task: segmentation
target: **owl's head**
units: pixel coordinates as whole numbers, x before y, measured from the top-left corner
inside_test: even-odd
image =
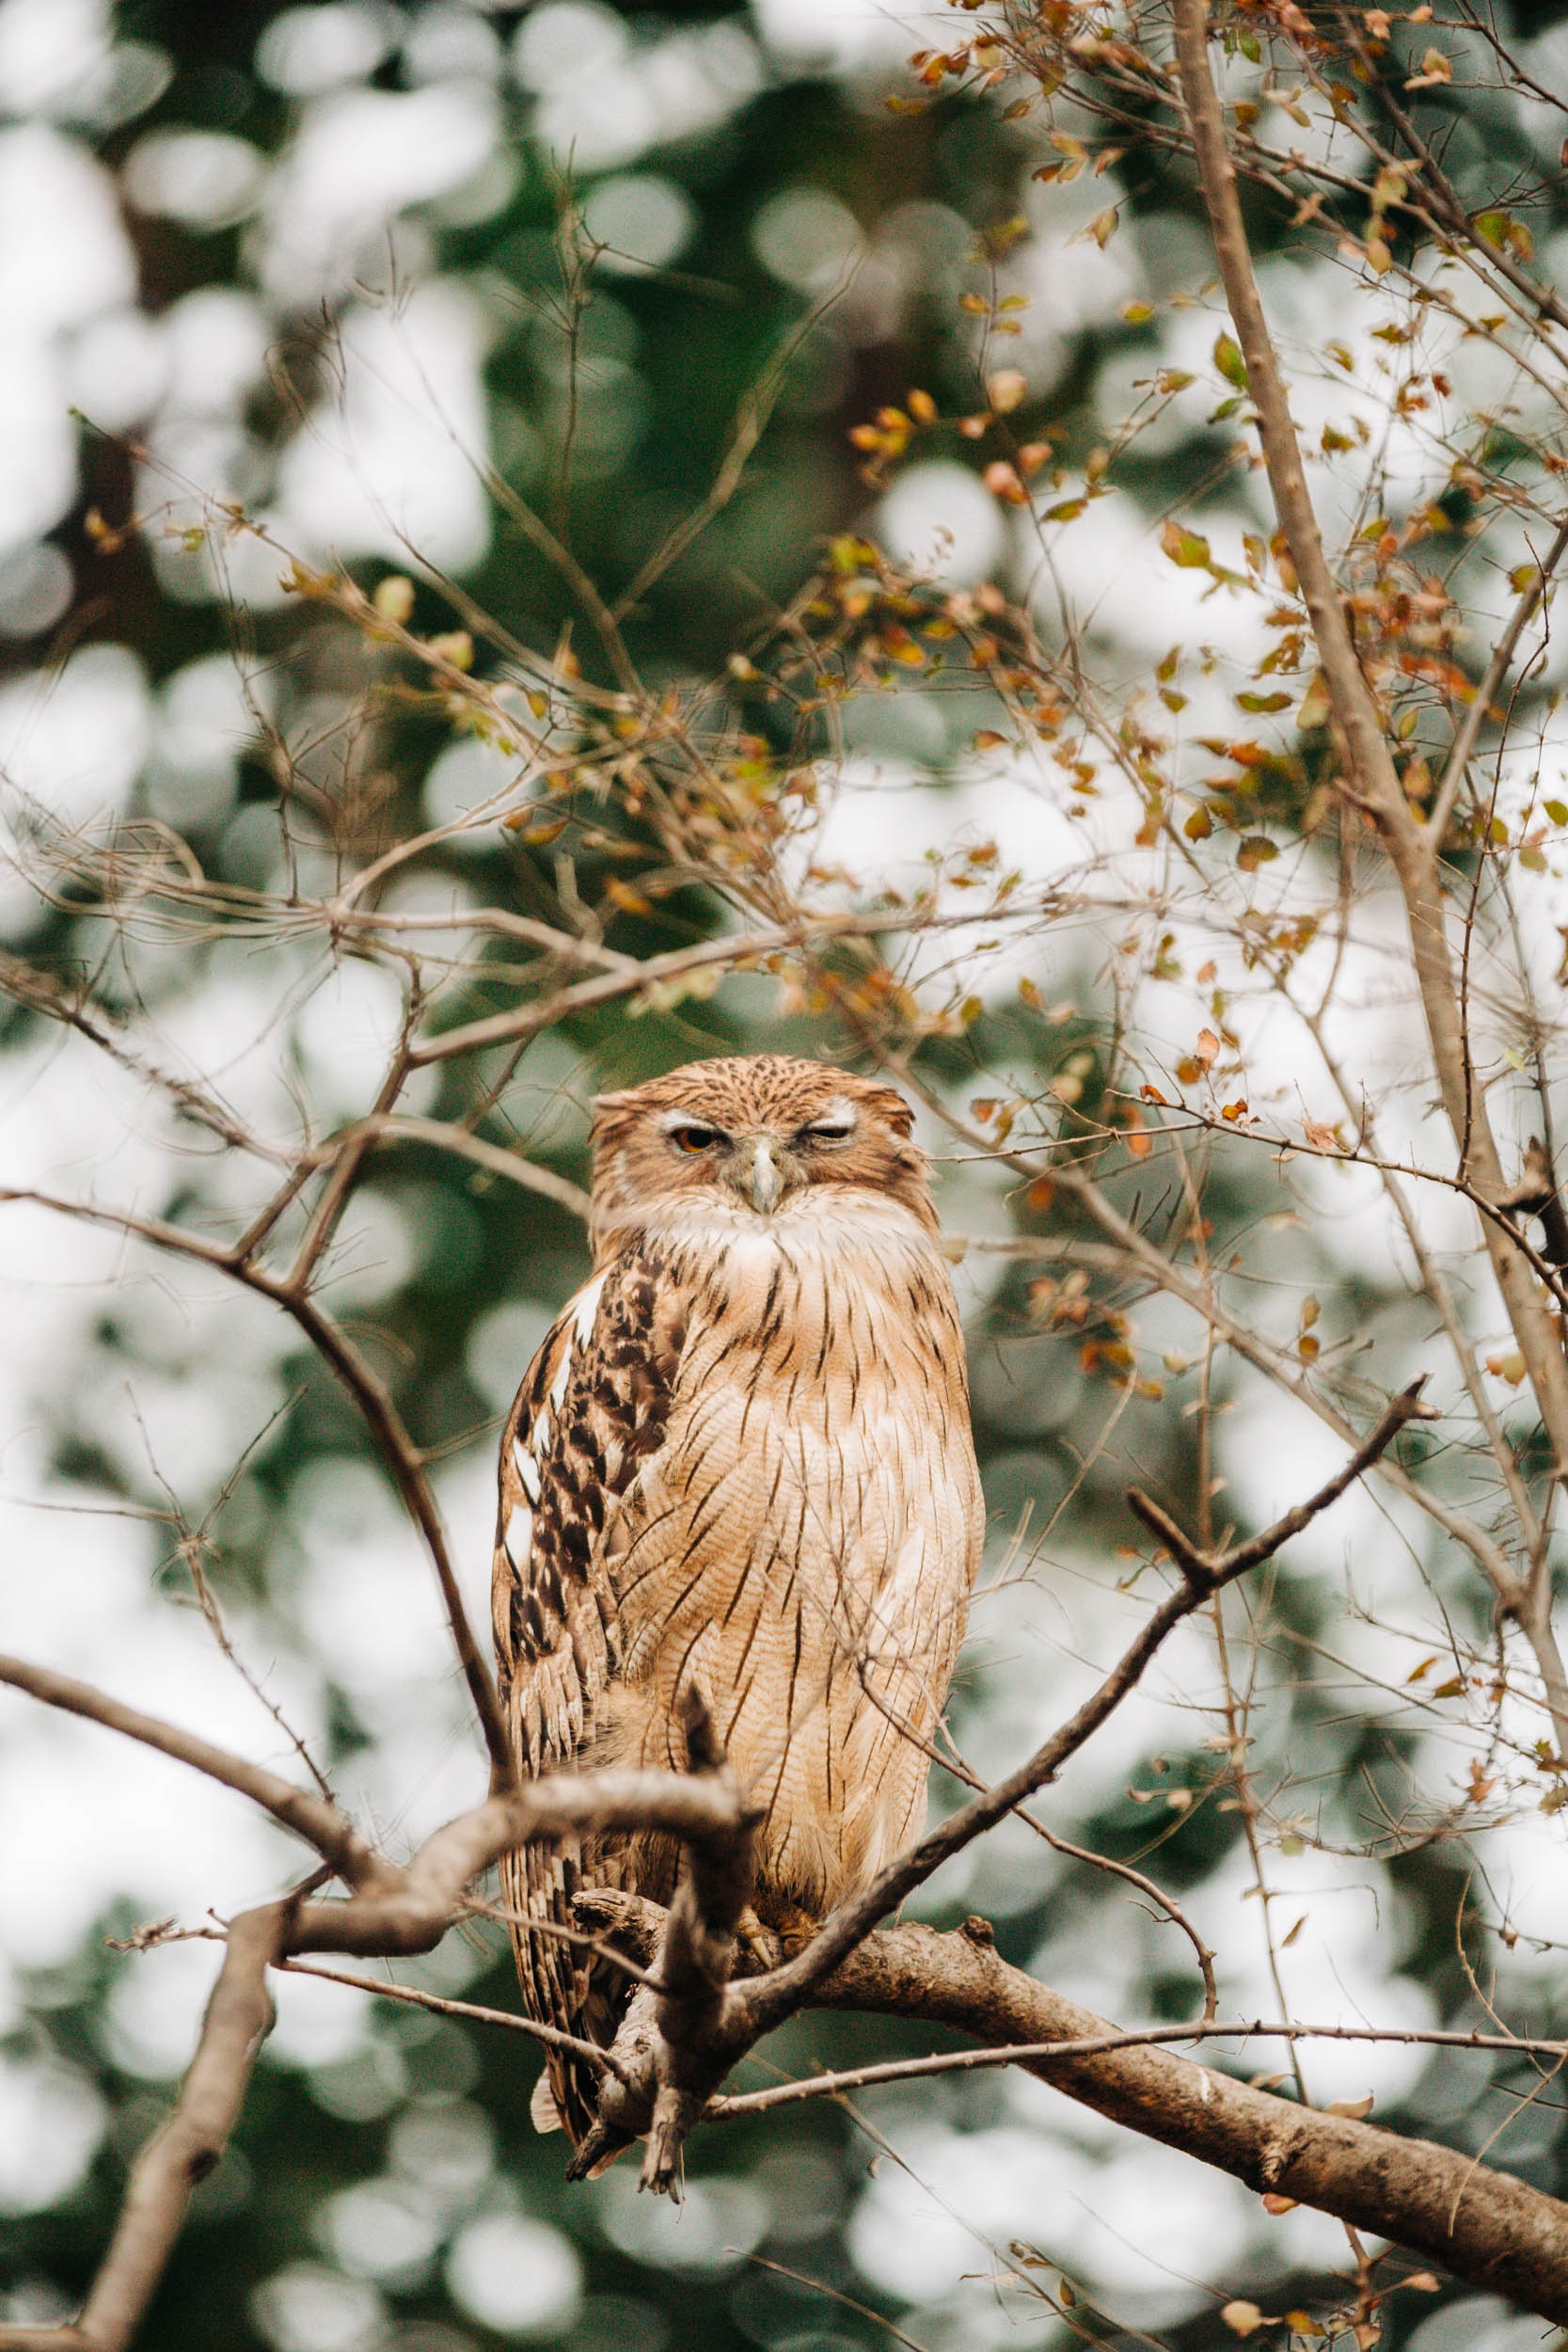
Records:
[[[912,1111],[893,1088],[830,1066],[796,1057],[764,1055],[693,1062],[635,1088],[597,1098],[594,1121],[594,1232],[596,1256],[648,1210],[678,1202],[695,1207],[706,1203],[765,1219],[798,1209],[805,1188],[832,1187],[898,1200],[927,1231],[938,1223],[927,1185],[926,1154],[911,1139]]]

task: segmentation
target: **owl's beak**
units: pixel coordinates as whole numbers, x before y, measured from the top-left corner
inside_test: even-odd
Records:
[[[745,1188],[755,1208],[766,1215],[776,1205],[782,1187],[781,1176],[768,1142],[762,1139],[756,1144],[750,1167],[744,1177]]]

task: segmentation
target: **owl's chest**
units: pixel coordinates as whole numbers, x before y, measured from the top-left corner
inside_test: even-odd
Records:
[[[766,1233],[733,1244],[713,1261],[696,1286],[690,1330],[678,1373],[675,1441],[715,1441],[721,1427],[738,1444],[782,1442],[788,1432],[804,1440],[847,1442],[892,1418],[917,1424],[942,1392],[964,1388],[961,1343],[945,1273],[934,1251],[817,1238],[805,1247]]]
[[[943,1267],[932,1249],[804,1248],[761,1237],[719,1251],[692,1284],[692,1312],[663,1445],[628,1498],[626,1552],[615,1573],[624,1607],[645,1641],[668,1630],[673,1618],[711,1621],[768,1595],[884,1590],[915,1547],[961,1557],[967,1549],[977,1491],[970,1451],[961,1341]]]

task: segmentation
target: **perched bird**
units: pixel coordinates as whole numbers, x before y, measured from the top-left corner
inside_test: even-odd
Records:
[[[566,1306],[529,1369],[502,1437],[493,1616],[503,1705],[525,1776],[570,1767],[685,1767],[682,1696],[693,1686],[760,1820],[755,1909],[759,1922],[790,1936],[859,1891],[919,1828],[932,1738],[961,1638],[984,1530],[960,1328],[911,1108],[894,1089],[810,1060],[768,1055],[695,1062],[594,1104],[591,1279]],[[501,1866],[525,2006],[536,2019],[608,2046],[626,2002],[626,1977],[562,1935],[579,1887],[609,1884],[669,1902],[679,1856],[666,1838],[602,1833],[572,1845],[530,1845]],[[580,2141],[594,2115],[599,2076],[589,2062],[551,2046],[533,2106],[534,2122]]]

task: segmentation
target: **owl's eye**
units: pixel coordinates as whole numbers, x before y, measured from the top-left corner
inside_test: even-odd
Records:
[[[696,1123],[689,1123],[672,1129],[672,1139],[682,1152],[695,1154],[710,1150],[725,1139],[721,1131],[714,1127]]]
[[[833,1144],[847,1142],[854,1130],[848,1122],[837,1120],[826,1120],[809,1125],[802,1132],[802,1139],[809,1143],[816,1142]]]

